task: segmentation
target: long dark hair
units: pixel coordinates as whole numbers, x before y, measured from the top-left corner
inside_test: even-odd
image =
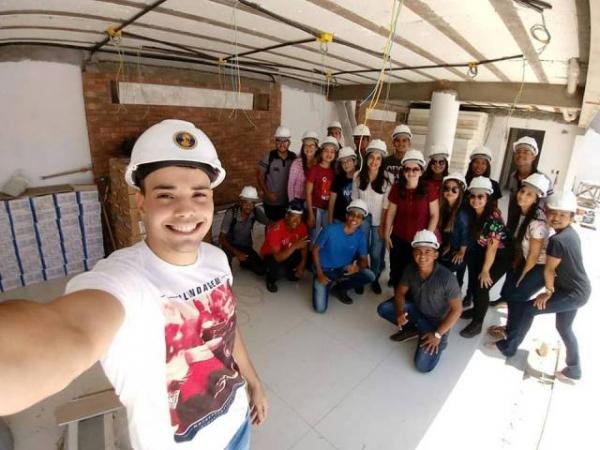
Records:
[[[487,198],[483,213],[478,218],[475,210],[469,202],[467,211],[469,212],[470,218],[470,229],[471,235],[474,240],[478,240],[483,227],[484,222],[497,210],[489,194],[485,194]]]
[[[545,220],[545,215],[543,210],[540,206],[540,198],[538,195],[536,202],[531,206],[524,219],[517,231],[514,243],[514,258],[513,263],[515,267],[519,265],[526,256],[522,252],[522,248],[521,244],[530,223],[534,220]]]
[[[366,161],[363,162],[361,169],[359,173],[359,190],[366,190],[370,182],[371,183],[372,189],[379,194],[384,194],[385,186],[388,181],[387,176],[386,178],[383,162],[383,157],[376,178],[371,182],[369,175],[369,169],[366,163],[371,153],[366,155]]]
[[[307,176],[309,168],[308,165],[307,157],[304,150],[304,145],[305,147],[304,141],[301,147],[300,155],[302,160],[302,165],[305,176]],[[316,154],[318,151],[318,143],[316,143],[317,148],[314,157],[316,161]]]
[[[440,230],[443,232],[451,232],[453,231],[456,218],[463,204],[464,194],[464,190],[461,183],[455,180],[451,181],[455,181],[459,188],[459,194],[457,199],[455,205],[451,207],[443,194],[442,195],[440,201]]]
[[[432,168],[432,159],[430,159],[428,163],[427,167],[422,177],[425,180],[434,180],[435,175]],[[449,164],[447,158],[445,158],[446,164],[445,162],[445,167],[444,171],[441,176],[442,178],[448,175],[449,171]]]
[[[427,184],[422,175],[421,175],[418,182],[415,193],[419,197],[423,197],[427,195],[428,191]],[[399,189],[400,197],[404,198],[406,197],[407,187],[407,180],[402,171],[398,181]]]
[[[468,168],[468,170],[465,176],[465,179],[467,183],[468,186],[472,180],[476,175],[474,174],[473,167],[474,160],[479,158],[473,158],[470,162]],[[491,164],[489,160],[485,158],[480,158],[485,160],[487,164],[487,168],[484,173],[483,175],[479,175],[477,176],[482,176],[488,178],[490,178],[491,172]]]

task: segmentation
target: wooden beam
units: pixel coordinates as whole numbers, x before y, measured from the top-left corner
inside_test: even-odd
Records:
[[[450,89],[457,92],[457,100],[461,102],[494,103],[503,103],[512,104],[521,88],[521,83],[485,82],[446,82],[394,83],[390,85],[389,100],[399,100],[413,102],[430,102],[433,91]],[[518,104],[546,106],[578,109],[582,107],[583,91],[579,88],[574,96],[567,96],[565,85],[529,83],[524,82]],[[351,100],[359,100],[365,98],[373,89],[375,85],[357,85],[341,86],[330,88],[328,99],[332,101]]]

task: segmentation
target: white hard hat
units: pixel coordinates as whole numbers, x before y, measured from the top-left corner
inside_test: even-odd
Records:
[[[437,250],[439,247],[439,243],[435,233],[426,229],[424,229],[417,232],[414,237],[412,243],[411,241],[411,245],[414,249],[414,247],[423,246],[432,248]]]
[[[401,161],[402,166],[403,165],[408,162],[415,162],[423,169],[425,168],[426,164],[425,160],[421,151],[417,150],[408,150],[404,156]]]
[[[347,213],[353,209],[357,209],[363,212],[364,217],[365,216],[369,213],[368,208],[368,207],[365,201],[361,199],[356,199],[351,201],[349,205],[346,208]]]
[[[386,144],[383,140],[379,139],[375,139],[371,141],[367,147],[366,152],[367,156],[370,153],[376,152],[380,152],[384,158],[387,154],[387,148]]]
[[[336,150],[340,149],[339,148],[339,143],[337,139],[335,137],[331,136],[326,136],[320,143],[320,148],[322,149],[325,145],[329,144],[335,146]]]
[[[468,188],[469,191],[478,190],[483,191],[489,195],[493,194],[493,187],[491,182],[489,178],[481,176],[473,178]]]
[[[548,209],[571,212],[576,214],[578,206],[576,196],[570,191],[557,191],[548,197],[546,201],[546,205]]]
[[[407,125],[402,124],[397,126],[396,126],[394,130],[393,131],[392,136],[393,140],[397,135],[403,134],[407,135],[409,139],[412,139],[412,133],[410,129]]]
[[[355,159],[357,158],[355,150],[351,147],[346,146],[341,148],[338,155],[338,160],[340,160],[351,157]]]
[[[329,129],[333,128],[337,128],[342,129],[342,126],[340,122],[335,120],[331,122],[330,122],[328,126],[326,127]]]
[[[276,130],[274,136],[277,139],[289,139],[291,138],[291,134],[289,129],[288,128],[283,126],[279,126]]]
[[[429,147],[428,152],[428,156],[429,158],[433,158],[435,156],[442,156],[447,159],[449,158],[450,154],[445,144],[434,144],[430,146]]]
[[[513,143],[513,151],[515,151],[520,147],[526,147],[530,148],[534,155],[535,156],[537,156],[539,152],[538,146],[536,141],[533,137],[525,136]]]
[[[252,186],[244,186],[239,196],[241,199],[253,201],[257,201],[259,200],[258,193],[256,188]]]
[[[353,136],[368,136],[370,137],[371,135],[369,127],[363,124],[359,124],[354,128],[353,132]]]
[[[449,180],[453,180],[458,182],[462,187],[463,190],[467,189],[466,188],[466,182],[465,178],[462,174],[454,172],[449,174],[443,178],[443,183],[444,183]]]
[[[127,184],[135,188],[140,188],[136,184],[135,173],[139,166],[151,163],[168,162],[190,163],[202,167],[209,166],[214,172],[208,174],[211,181],[211,188],[215,188],[224,180],[226,173],[218,157],[216,149],[206,134],[190,122],[173,119],[168,119],[155,124],[142,133],[136,141],[133,148],[130,161],[125,173],[125,179]]]
[[[492,160],[492,155],[491,150],[487,147],[479,145],[474,148],[471,153],[470,158],[471,161],[476,158],[481,158],[485,159],[489,162],[493,161]]]
[[[546,197],[550,188],[550,180],[544,175],[540,173],[534,173],[522,181],[523,184],[527,184],[536,189],[540,198]]]
[[[306,139],[312,139],[316,141],[316,142],[318,146],[319,141],[318,134],[314,131],[305,131],[303,135],[302,136],[302,141],[304,141]]]

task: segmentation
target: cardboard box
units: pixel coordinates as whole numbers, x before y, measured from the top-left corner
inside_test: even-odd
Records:
[[[57,204],[59,208],[72,205],[76,205],[77,203],[77,193],[75,192],[68,192],[66,193],[61,193],[55,194],[56,204]]]

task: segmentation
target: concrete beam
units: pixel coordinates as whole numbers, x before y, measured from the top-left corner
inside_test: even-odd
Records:
[[[521,88],[521,83],[485,82],[445,82],[399,83],[390,84],[389,100],[400,100],[414,102],[430,102],[433,91],[450,89],[457,92],[457,98],[458,102],[501,103],[513,104]],[[531,105],[578,109],[582,107],[583,91],[580,87],[573,96],[567,96],[565,85],[529,83],[524,83],[517,104],[522,105]],[[338,86],[330,89],[328,98],[333,101],[342,100],[359,100],[365,98],[372,90],[375,85],[360,85]]]
[[[590,35],[590,46],[588,68],[583,101],[579,122],[579,127],[587,128],[595,116],[600,110],[600,4],[595,1],[590,1],[590,24],[591,28]]]

